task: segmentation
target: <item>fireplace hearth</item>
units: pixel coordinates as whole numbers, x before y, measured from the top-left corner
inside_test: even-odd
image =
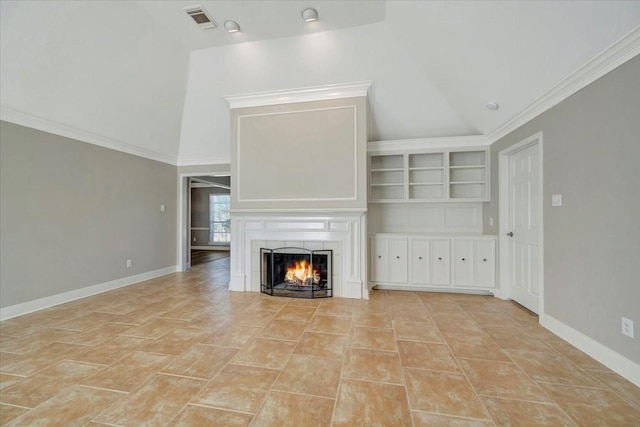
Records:
[[[260,248],[261,292],[274,296],[301,298],[324,298],[333,296],[331,269],[332,257],[332,250],[311,250],[294,247],[286,247],[273,249]]]

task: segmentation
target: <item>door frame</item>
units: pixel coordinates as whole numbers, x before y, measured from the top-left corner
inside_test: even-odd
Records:
[[[539,323],[543,323],[544,309],[544,239],[543,216],[544,207],[543,166],[543,132],[539,132],[519,142],[500,151],[498,155],[499,165],[499,276],[500,290],[499,294],[502,299],[511,299],[511,284],[509,278],[510,247],[507,235],[509,230],[511,197],[509,189],[510,183],[510,156],[538,144],[539,158],[539,195],[540,199],[539,206],[539,268],[540,288],[538,309],[539,313]]]
[[[182,173],[178,173],[178,197],[177,204],[178,208],[177,233],[177,272],[183,272],[190,269],[190,252],[191,248],[190,227],[191,216],[190,214],[191,200],[190,202],[191,193],[189,190],[189,178],[194,177],[221,176],[231,176],[230,170],[226,171]]]

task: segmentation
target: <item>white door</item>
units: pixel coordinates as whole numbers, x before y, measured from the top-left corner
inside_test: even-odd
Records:
[[[508,272],[510,287],[510,297],[514,300],[537,314],[539,313],[539,303],[541,287],[540,268],[540,221],[539,214],[540,210],[539,165],[539,146],[537,143],[509,156],[509,194],[508,249],[509,253]]]

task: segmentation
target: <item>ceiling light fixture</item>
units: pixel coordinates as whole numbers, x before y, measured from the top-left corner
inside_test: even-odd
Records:
[[[499,104],[495,102],[487,102],[486,107],[490,110],[495,111],[499,109]]]
[[[224,22],[224,26],[226,30],[230,33],[234,33],[240,31],[240,27],[238,23],[234,21],[230,20],[228,20]]]
[[[304,9],[302,13],[302,17],[305,22],[309,22],[316,21],[318,18],[318,14],[316,10],[312,8],[306,8],[308,9]]]

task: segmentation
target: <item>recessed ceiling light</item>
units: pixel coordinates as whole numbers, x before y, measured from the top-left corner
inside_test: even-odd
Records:
[[[307,22],[309,22],[316,21],[318,18],[318,14],[316,10],[312,8],[308,8],[304,10],[303,9],[302,16],[303,20]]]
[[[499,109],[499,104],[495,102],[491,101],[493,102],[487,102],[486,107],[490,110],[494,111]]]
[[[234,33],[240,31],[240,27],[238,23],[234,21],[230,20],[226,20],[224,24],[225,29],[230,33]]]

